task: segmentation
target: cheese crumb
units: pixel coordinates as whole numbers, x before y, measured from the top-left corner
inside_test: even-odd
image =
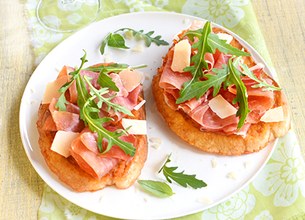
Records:
[[[131,50],[134,52],[143,52],[144,50],[144,48],[142,44],[138,43],[138,44],[134,46]]]
[[[196,201],[200,203],[205,204],[207,205],[212,203],[214,201],[212,199],[206,196],[202,196],[204,197],[197,198],[197,200]]]
[[[243,164],[245,169],[246,169],[253,163],[250,161],[245,161],[244,164]]]
[[[149,138],[149,141],[152,143],[161,144],[162,143],[161,138],[156,137],[153,137]]]
[[[162,142],[160,138],[156,137],[151,137],[150,139],[149,137],[149,142],[151,142],[151,147],[156,148],[154,149],[159,149]]]
[[[236,180],[237,178],[237,174],[233,171],[231,172],[230,172],[225,176],[229,179]]]
[[[211,164],[212,168],[216,168],[216,167],[218,164],[217,160],[214,158],[211,160]]]
[[[135,106],[134,109],[135,110],[137,111],[138,110],[146,103],[146,100],[143,100]]]

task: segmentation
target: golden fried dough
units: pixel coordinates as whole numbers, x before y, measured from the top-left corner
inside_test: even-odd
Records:
[[[136,135],[136,152],[133,158],[129,162],[122,161],[109,173],[99,180],[94,178],[81,169],[76,162],[71,156],[66,158],[58,154],[50,149],[56,133],[57,132],[47,131],[43,129],[44,122],[50,113],[48,109],[48,104],[41,104],[39,109],[38,116],[37,126],[39,134],[39,145],[43,156],[49,168],[57,175],[60,180],[77,192],[94,191],[101,189],[107,186],[113,185],[120,189],[127,188],[133,184],[140,174],[147,157],[147,140],[145,135]],[[144,106],[135,114],[137,119],[145,119],[145,115]]]
[[[185,113],[181,110],[172,110],[166,103],[163,95],[164,91],[159,85],[160,78],[167,60],[167,56],[164,56],[162,66],[158,69],[158,73],[154,76],[152,84],[153,92],[157,107],[159,111],[170,128],[175,133],[183,140],[195,147],[196,147],[205,152],[226,155],[240,155],[258,151],[265,147],[276,138],[286,134],[290,127],[290,117],[287,102],[285,96],[282,91],[275,91],[275,103],[273,107],[283,106],[285,121],[268,123],[260,122],[256,124],[252,124],[249,129],[245,138],[237,135],[229,135],[207,131],[200,130],[199,124],[194,121]],[[251,57],[246,57],[244,63],[251,66],[256,65]],[[235,47],[241,49],[242,47],[240,43],[235,39],[230,43]],[[225,32],[218,28],[213,28],[214,33]],[[273,81],[273,84],[277,86],[277,82]]]

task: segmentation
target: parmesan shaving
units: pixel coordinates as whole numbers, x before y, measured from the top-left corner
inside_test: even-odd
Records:
[[[217,34],[219,38],[220,39],[222,40],[226,40],[226,43],[229,44],[232,42],[233,38],[234,37],[230,35],[225,33],[217,33]]]
[[[275,108],[267,110],[265,113],[261,118],[260,121],[265,122],[277,122],[284,121],[284,112],[282,106],[280,106]]]
[[[70,149],[72,141],[78,137],[79,133],[77,133],[69,131],[63,131],[59,130],[56,134],[51,146],[51,150],[67,158],[69,155],[70,157]]]
[[[226,118],[232,115],[235,115],[237,111],[237,109],[233,106],[226,100],[220,95],[217,95],[217,96],[210,100],[208,104],[212,111],[216,114],[222,119]]]
[[[146,100],[142,100],[141,102],[136,105],[133,109],[137,111],[146,103]]]
[[[141,120],[131,119],[123,118],[122,121],[122,125],[124,129],[127,129],[127,131],[129,134],[142,135],[146,135],[147,133],[146,120]]]
[[[178,72],[183,72],[183,69],[188,66],[190,66],[191,50],[191,46],[187,39],[183,40],[182,40],[176,44],[175,43],[174,49],[174,53],[172,62],[171,67],[172,70]]]

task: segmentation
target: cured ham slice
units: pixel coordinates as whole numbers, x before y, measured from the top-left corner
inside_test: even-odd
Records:
[[[82,142],[79,138],[73,141],[71,147],[71,151],[70,149],[71,154],[76,161],[80,167],[82,169],[93,177],[99,179],[100,179],[116,166],[118,162],[118,160],[114,158],[102,157],[101,157],[95,152],[88,150],[88,149]]]
[[[131,159],[130,155],[125,154],[124,151],[117,146],[113,146],[108,152],[104,153],[100,153],[98,149],[97,142],[97,134],[89,131],[86,128],[79,137],[72,142],[70,152],[72,156],[77,162],[80,167],[86,172],[95,178],[100,179],[116,166],[120,160],[126,161]],[[130,143],[135,144],[135,138],[132,134],[127,136],[121,136],[120,139]],[[105,150],[107,145],[107,141],[104,139],[102,145]],[[112,130],[114,128],[108,128]]]
[[[67,109],[68,111],[58,111],[55,106],[58,100],[54,98],[50,104],[49,109],[51,113],[53,121],[56,127],[56,130],[79,132],[84,128],[84,122],[80,120],[78,107],[70,103],[68,105]],[[69,112],[70,109],[71,112]]]
[[[183,83],[192,79],[192,77],[190,73],[180,73],[172,71],[171,66],[172,61],[173,57],[173,50],[170,50],[168,54],[168,59],[165,65],[163,74],[162,74],[159,85],[160,85],[161,88],[166,89],[179,89],[179,91],[182,87]]]

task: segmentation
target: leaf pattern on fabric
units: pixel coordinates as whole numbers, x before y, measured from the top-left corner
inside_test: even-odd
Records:
[[[202,1],[194,0],[187,0],[186,4],[183,6],[182,11],[184,13],[193,15],[201,17],[215,22],[226,27],[231,28],[235,27],[242,19],[245,15],[245,11],[241,7],[249,4],[249,0],[200,0]]]
[[[209,209],[209,210],[203,212],[202,219],[222,219],[235,220],[243,219],[245,215],[252,211],[255,205],[256,201],[255,197],[253,194],[249,193],[249,187],[246,187],[246,188],[233,196],[228,200],[224,202],[219,205]]]
[[[226,201],[214,207],[203,212],[192,215],[179,218],[180,219],[199,219],[202,213],[202,219],[248,219],[247,216],[251,216],[256,220],[267,220],[275,219],[282,216],[285,211],[285,216],[298,215],[305,211],[295,208],[296,202],[300,202],[299,207],[305,207],[305,167],[301,157],[300,151],[295,134],[291,131],[288,135],[280,140],[272,157],[260,175],[256,178],[252,184]],[[220,24],[229,28],[253,45],[270,63],[268,53],[254,15],[250,0],[183,0],[179,1],[173,0],[118,0],[106,1],[101,0],[102,6],[104,11],[100,15],[100,19],[105,17],[128,12],[141,11],[154,11],[166,9],[170,11],[180,12],[204,18]],[[59,195],[47,186],[45,186],[41,203],[38,213],[38,220],[53,219],[63,219],[108,220],[113,218],[102,216],[83,209],[71,203]],[[28,24],[31,40],[35,56],[35,63],[37,64],[61,41],[70,35],[69,33],[55,33],[42,27],[36,18],[35,13],[38,0],[27,0],[25,7],[29,14]],[[74,10],[72,14],[65,18],[72,26],[85,19],[79,13],[79,5]],[[55,26],[59,26],[61,22],[60,16],[45,18]],[[277,207],[286,207],[279,216]],[[264,203],[261,205],[258,199],[263,199]],[[97,4],[93,0],[90,4]],[[60,8],[65,7],[62,5],[58,5]]]
[[[267,210],[265,210],[263,211],[257,215],[254,219],[255,220],[273,220],[273,218],[269,211]]]
[[[278,206],[285,207],[292,205],[298,197],[300,191],[304,197],[305,195],[305,168],[304,161],[298,156],[301,155],[300,148],[296,142],[289,142],[289,139],[296,138],[292,132],[289,132],[285,137],[280,140],[273,154],[271,159],[257,178],[253,181],[253,185],[257,191],[261,192],[265,196],[272,196],[274,206]]]

